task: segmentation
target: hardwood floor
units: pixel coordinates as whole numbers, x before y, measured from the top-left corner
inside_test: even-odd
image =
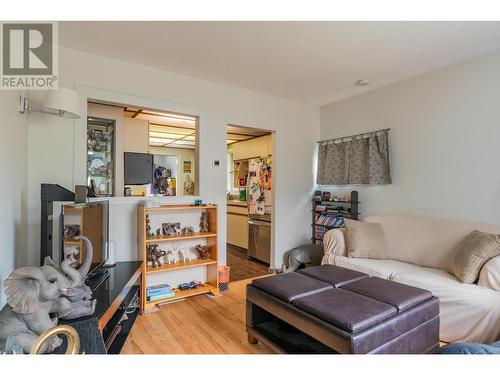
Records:
[[[245,328],[245,287],[249,280],[230,283],[230,290],[220,297],[212,298],[202,295],[194,297],[179,302],[161,306],[159,311],[138,316],[129,336],[122,350],[121,354],[261,354],[272,353],[270,349],[260,343],[253,345],[248,343]]]
[[[246,250],[240,248],[227,243],[227,265],[231,267],[230,273],[230,277],[231,281],[245,280],[246,279],[253,278],[269,274],[267,265],[248,259]]]

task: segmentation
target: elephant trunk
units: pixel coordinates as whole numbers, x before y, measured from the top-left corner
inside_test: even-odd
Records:
[[[77,286],[79,285],[81,280],[81,276],[77,269],[71,266],[72,261],[70,259],[66,259],[61,262],[60,266],[61,272],[62,270],[67,277],[72,288]]]
[[[92,263],[93,255],[93,247],[91,242],[87,237],[83,236],[76,236],[75,239],[81,239],[85,244],[86,253],[84,262],[78,270],[78,271],[80,275],[80,284],[78,285],[83,285],[83,283],[90,269]]]

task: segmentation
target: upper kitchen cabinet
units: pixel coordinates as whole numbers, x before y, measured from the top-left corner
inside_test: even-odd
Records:
[[[228,145],[228,152],[232,153],[233,161],[239,160],[248,159],[259,157],[265,157],[272,154],[272,139],[271,135],[263,135],[247,140],[237,142]]]

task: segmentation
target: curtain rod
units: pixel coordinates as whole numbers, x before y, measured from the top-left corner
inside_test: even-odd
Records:
[[[376,134],[380,132],[387,132],[391,129],[389,128],[385,128],[387,129],[384,129],[373,131],[362,133],[350,136],[339,137],[325,140],[318,141],[317,143],[319,144],[333,142],[340,140],[341,141],[348,139],[353,139],[357,137],[362,137],[366,135],[371,135]]]

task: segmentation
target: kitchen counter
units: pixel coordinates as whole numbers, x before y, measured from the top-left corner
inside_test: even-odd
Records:
[[[228,206],[232,206],[247,207],[247,203],[246,201],[232,200],[228,200],[227,203]]]

